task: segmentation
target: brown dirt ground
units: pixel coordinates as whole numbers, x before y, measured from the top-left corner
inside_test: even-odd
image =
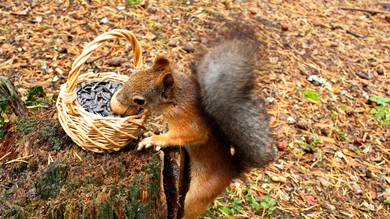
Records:
[[[184,46],[197,48],[211,45],[214,40],[219,37],[218,30],[230,22],[239,21],[251,26],[266,45],[264,65],[258,80],[258,86],[263,92],[265,97],[272,97],[274,101],[270,106],[275,134],[284,148],[276,162],[265,170],[253,171],[246,182],[235,183],[213,203],[205,218],[257,218],[269,214],[269,218],[390,218],[390,206],[384,200],[390,196],[385,190],[390,188],[389,160],[390,156],[390,140],[389,125],[380,126],[372,114],[372,109],[379,109],[379,105],[366,98],[371,97],[390,97],[389,85],[390,81],[390,10],[385,9],[382,1],[311,1],[307,0],[227,1],[146,1],[140,5],[108,0],[90,1],[26,1],[17,2],[6,0],[0,3],[0,74],[11,78],[24,99],[31,85],[41,84],[49,96],[58,95],[60,84],[65,83],[73,60],[81,53],[83,46],[100,34],[115,28],[132,30],[141,42],[144,50],[144,67],[149,66],[157,53],[164,53],[175,62],[179,71],[188,71],[189,58],[194,54],[185,52]],[[126,73],[131,64],[132,53],[125,53],[123,46],[115,46],[111,55],[86,66],[97,71],[115,71]],[[55,160],[79,159],[66,151],[71,150],[88,157],[77,146],[72,145],[59,151],[44,149],[44,156],[21,151],[0,161],[5,169],[14,164],[4,163],[18,157],[29,156],[36,157],[49,156]],[[52,120],[56,120],[56,112],[53,102],[49,107],[50,113],[37,113],[35,109],[30,109],[30,117],[45,120],[49,114]],[[324,79],[331,85],[327,87],[309,82],[307,78],[313,75]],[[125,59],[120,67],[114,68],[106,64],[118,57]],[[106,53],[111,47],[107,46],[96,52],[96,56]],[[340,7],[366,9],[370,11],[346,10]],[[313,100],[310,92],[320,95],[317,101]],[[38,165],[45,169],[46,160]],[[101,23],[102,18],[108,18],[108,23]],[[55,75],[60,80],[53,82]]]

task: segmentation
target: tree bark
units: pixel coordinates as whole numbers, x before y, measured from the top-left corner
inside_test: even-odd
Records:
[[[14,86],[12,82],[6,77],[2,76],[0,76],[0,95],[7,99],[9,105],[12,109],[16,116],[20,118],[27,118],[27,111],[25,106]]]

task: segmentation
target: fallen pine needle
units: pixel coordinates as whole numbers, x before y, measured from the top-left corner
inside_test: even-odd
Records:
[[[0,161],[12,153],[10,152],[7,153],[0,158]]]
[[[21,162],[28,163],[27,161],[20,159],[13,159],[15,160],[11,160],[5,163],[8,164],[17,162]]]
[[[73,153],[81,162],[82,160],[82,159],[74,150]]]
[[[28,163],[28,162],[24,160],[24,159],[32,157],[34,155],[28,155],[26,156],[20,157],[6,162],[6,164],[8,164],[16,162],[21,162]],[[7,154],[2,157],[2,158],[7,155]]]

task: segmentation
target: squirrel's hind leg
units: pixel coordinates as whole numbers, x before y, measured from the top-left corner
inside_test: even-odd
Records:
[[[224,191],[227,186],[231,183],[233,177],[231,173],[227,172],[221,172],[221,169],[215,171],[208,169],[204,167],[200,167],[193,163],[192,162],[191,168],[195,168],[191,172],[191,177],[190,186],[189,190],[186,195],[184,205],[184,215],[182,219],[196,219],[207,210],[208,205],[222,192]]]

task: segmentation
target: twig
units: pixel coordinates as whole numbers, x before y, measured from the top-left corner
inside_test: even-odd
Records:
[[[331,29],[334,30],[339,29],[347,31],[345,32],[352,35],[358,38],[364,38],[364,37],[357,34],[351,31],[345,29],[341,26],[338,25],[336,26],[331,23],[330,26],[331,24]]]
[[[367,12],[372,14],[381,13],[390,14],[390,12],[386,11],[373,10],[365,9],[356,8],[344,7],[339,7],[339,9],[346,10],[358,11]]]
[[[370,79],[370,75],[366,75],[360,72],[356,72],[356,75],[360,77],[361,78],[369,80]]]
[[[112,46],[108,52],[107,53],[100,56],[86,61],[85,63],[88,64],[92,63],[104,57],[107,57],[112,52],[113,48],[117,41],[117,39],[114,39],[113,45]]]
[[[358,38],[364,38],[364,37],[357,34],[351,31],[347,30],[346,29],[346,33],[350,34]]]

